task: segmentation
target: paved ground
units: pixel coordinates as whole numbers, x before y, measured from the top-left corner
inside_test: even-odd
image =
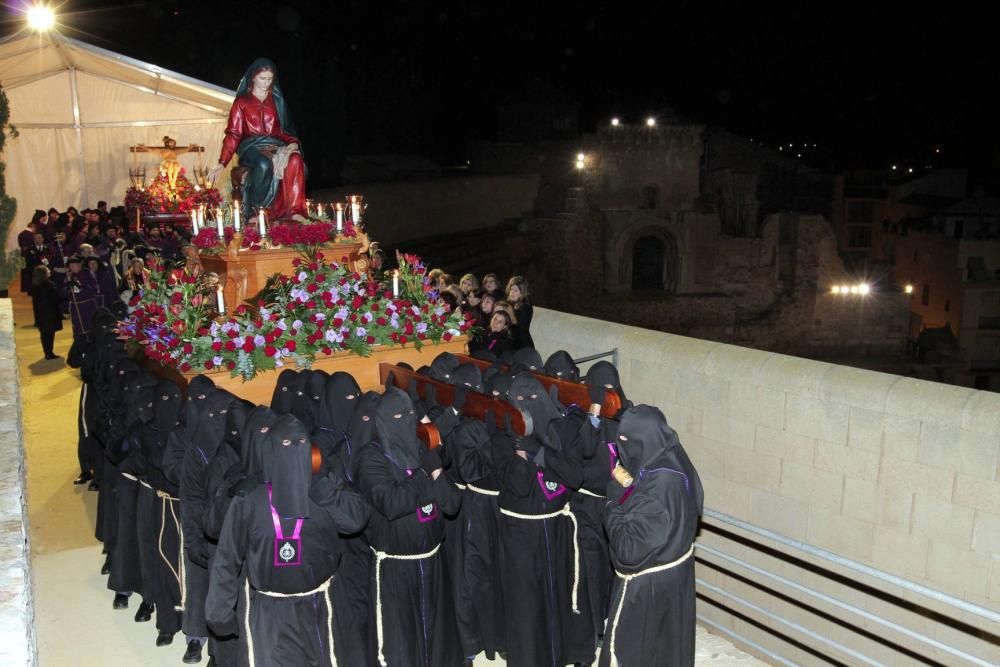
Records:
[[[96,494],[70,484],[78,472],[76,453],[76,415],[80,387],[78,374],[61,361],[43,361],[37,330],[29,327],[31,320],[30,302],[15,298],[16,338],[24,415],[29,515],[39,663],[42,667],[82,667],[179,665],[184,649],[180,635],[171,647],[155,647],[156,630],[152,623],[135,624],[132,620],[133,611],[112,611],[112,593],[106,589],[106,578],[98,573],[103,560],[100,545],[94,540],[93,529],[96,512]],[[764,664],[735,649],[729,642],[698,627],[698,665],[721,667]],[[65,357],[72,339],[68,321],[65,330],[56,337],[56,353]],[[479,658],[477,667],[503,664]]]

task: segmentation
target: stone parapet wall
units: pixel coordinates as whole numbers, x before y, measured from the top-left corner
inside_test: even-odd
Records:
[[[29,549],[25,500],[25,474],[17,359],[14,338],[14,325],[12,305],[10,299],[0,299],[0,664],[7,666],[36,665],[34,626],[34,615],[29,566]]]
[[[543,357],[560,348],[578,357],[618,348],[621,380],[630,400],[659,406],[679,434],[705,485],[706,507],[993,610],[1000,610],[1000,395],[679,336],[536,308],[531,333]],[[875,636],[862,636],[837,622],[847,615],[751,575],[736,579],[700,561],[698,576],[765,609],[889,664],[907,664],[914,658],[879,640],[884,639],[950,665],[956,658],[932,650],[859,619],[850,621]],[[715,531],[703,530],[700,541],[845,601],[1000,664],[1000,647],[846,585],[792,566],[788,562],[723,539]],[[794,647],[757,626],[775,627],[773,621],[736,605],[743,619],[702,601],[699,612],[796,662],[813,663],[818,659],[806,648],[820,646],[785,627],[780,631],[803,642],[807,647]],[[996,628],[975,616],[866,580],[899,596],[996,635]],[[851,580],[860,578],[851,571],[806,558]],[[784,592],[787,600],[767,593],[758,584]],[[776,542],[767,546],[801,558]]]

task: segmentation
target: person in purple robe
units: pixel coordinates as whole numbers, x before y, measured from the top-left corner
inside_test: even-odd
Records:
[[[65,286],[63,292],[63,297],[68,303],[68,308],[73,328],[74,340],[87,336],[94,316],[99,307],[99,289],[96,281],[83,268],[83,260],[78,256],[72,256],[67,261],[68,269]]]

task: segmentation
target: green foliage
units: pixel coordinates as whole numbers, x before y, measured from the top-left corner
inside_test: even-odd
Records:
[[[0,85],[0,243],[0,290],[5,289],[10,282],[23,266],[23,259],[18,251],[6,252],[5,247],[17,210],[17,203],[15,199],[7,195],[5,187],[5,165],[2,159],[4,145],[8,134],[12,137],[17,137],[16,129],[8,125],[9,117],[9,106],[7,96]]]

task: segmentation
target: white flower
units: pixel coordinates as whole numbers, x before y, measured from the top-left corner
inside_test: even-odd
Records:
[[[330,343],[339,342],[337,338],[340,338],[338,334],[335,330],[327,330],[324,336],[325,340]]]

